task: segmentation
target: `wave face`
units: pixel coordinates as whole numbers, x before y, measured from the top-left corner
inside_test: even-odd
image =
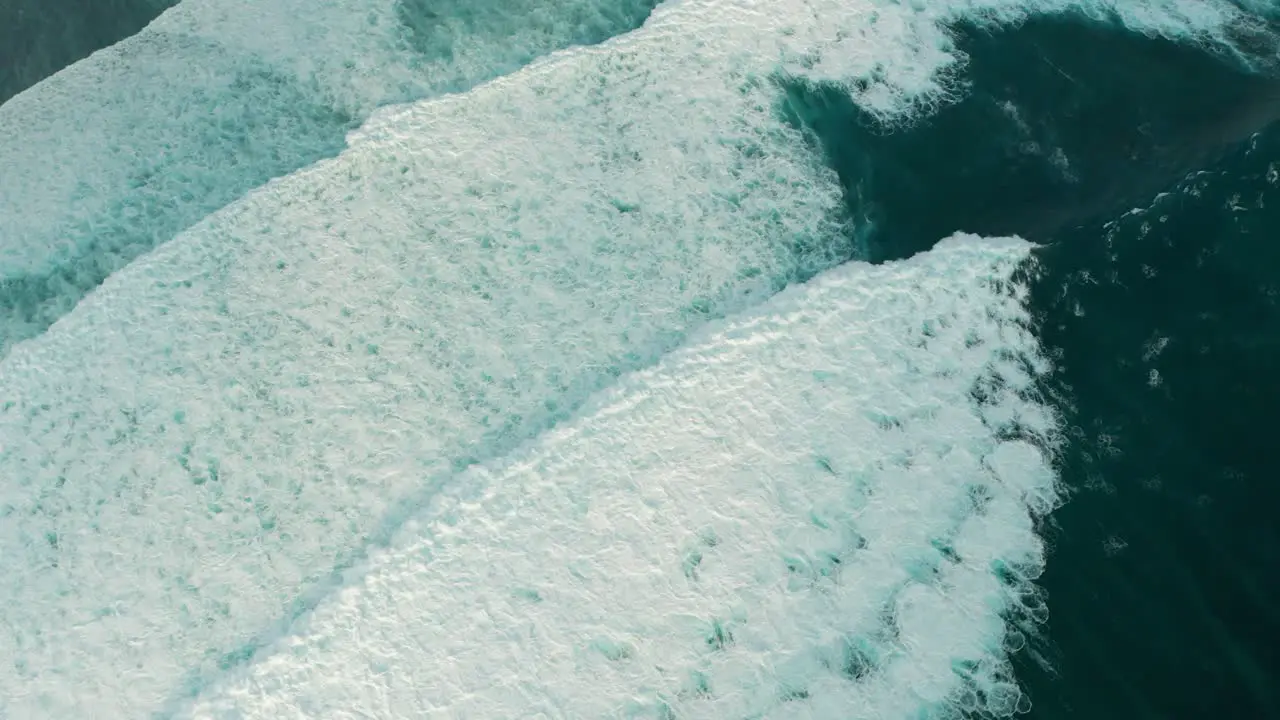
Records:
[[[338,155],[255,189],[181,232],[165,213],[146,219],[122,214],[144,230],[171,227],[173,238],[115,272],[40,336],[14,346],[0,363],[0,586],[6,656],[17,660],[0,668],[0,713],[19,717],[137,717],[211,711],[243,701],[245,710],[272,712],[271,692],[311,694],[314,669],[268,651],[336,629],[323,619],[382,602],[361,583],[379,576],[378,563],[405,563],[403,548],[443,535],[431,504],[441,489],[507,487],[523,479],[547,491],[547,523],[559,501],[539,471],[516,472],[498,461],[539,447],[596,453],[595,446],[545,433],[576,416],[591,395],[620,382],[638,403],[658,375],[621,380],[651,365],[710,322],[868,251],[868,238],[816,133],[784,111],[786,82],[839,83],[873,119],[904,123],[935,111],[949,93],[962,59],[947,24],[968,16],[1017,23],[1033,13],[1083,8],[1168,37],[1230,41],[1231,4],[1045,2],[1032,8],[995,0],[917,7],[915,4],[803,1],[666,3],[642,29],[594,47],[563,52],[462,93],[373,112],[382,103],[427,90],[403,6],[354,3],[179,4],[136,39],[93,57],[90,67],[128,65],[130,53],[180,85],[180,110],[224,58],[244,58],[247,75],[228,97],[271,88],[279,75],[300,103],[277,123],[314,143],[296,119],[312,111],[345,128],[372,113]],[[981,705],[1007,712],[1023,706],[1000,664],[1000,638],[1016,648],[1019,635],[1005,634],[995,605],[955,635],[962,646],[910,644],[900,663],[901,632],[931,641],[919,608],[944,608],[936,589],[1011,603],[1039,557],[1030,517],[1048,508],[1047,494],[987,496],[999,520],[964,507],[948,469],[924,464],[863,477],[881,496],[900,498],[888,477],[905,476],[921,494],[873,515],[849,563],[871,562],[837,588],[821,574],[843,526],[771,540],[750,528],[787,528],[796,509],[785,497],[734,497],[727,521],[761,557],[717,543],[734,587],[690,590],[682,605],[720,623],[710,644],[731,648],[695,658],[686,642],[679,667],[740,691],[705,698],[702,713],[815,714],[853,697],[868,712],[906,707],[944,717],[948,707]],[[980,274],[1009,279],[1007,260],[1025,255],[985,244],[960,264],[958,249],[856,280],[826,279],[903,355],[881,360],[868,336],[807,337],[786,325],[787,313],[826,318],[821,292],[746,320],[779,331],[718,350],[736,358],[732,377],[686,358],[688,407],[666,409],[672,422],[727,405],[751,372],[772,374],[777,405],[795,415],[830,396],[841,401],[797,423],[816,439],[831,471],[809,456],[815,446],[787,427],[773,427],[780,457],[802,456],[807,473],[779,466],[771,479],[724,459],[702,466],[690,447],[645,425],[637,439],[672,445],[672,474],[708,467],[708,498],[732,495],[730,476],[763,492],[810,483],[837,507],[843,472],[956,433],[979,485],[1049,488],[1043,457],[992,429],[1025,421],[1047,433],[1048,414],[996,381],[974,384],[977,358],[993,344],[1031,358],[1035,351],[1011,301],[976,280]],[[72,68],[0,108],[21,152],[43,143],[64,191],[13,195],[31,200],[2,217],[56,239],[6,248],[5,266],[32,275],[70,265],[83,248],[48,229],[74,216],[91,229],[112,195],[81,189],[69,148],[94,134],[69,132],[62,120],[39,124],[46,100],[66,110],[47,117],[103,123],[102,115],[69,112],[101,77]],[[533,586],[562,602],[539,605],[597,617],[597,656],[658,653],[664,639],[639,632],[663,630],[654,607],[619,605],[636,621],[589,614],[587,600],[626,603],[597,583],[593,595],[566,602],[571,586]],[[573,707],[598,708],[636,687],[641,711],[665,712],[662,703],[683,702],[649,664],[606,665],[627,674],[597,700],[580,692],[580,674],[536,686],[548,703],[571,689]],[[867,364],[821,369],[852,383],[840,391],[750,365],[845,351]],[[616,458],[566,458],[565,473],[598,467],[616,481],[599,494],[642,512],[624,480],[633,446]],[[914,577],[910,589],[877,595],[902,612],[866,625],[862,587]],[[828,586],[854,608],[848,618],[824,608],[817,627],[800,628]],[[653,524],[666,539],[697,532],[699,515]],[[892,524],[911,508],[928,513],[927,539]],[[733,614],[737,606],[797,634],[770,636]],[[180,65],[189,76],[158,69],[166,50],[209,62]],[[862,282],[904,302],[901,315],[860,294]],[[576,540],[607,551],[606,537],[559,518]],[[983,555],[1025,559],[994,574],[975,571]],[[112,182],[128,184],[134,163],[156,156],[123,153]],[[945,544],[948,529],[990,532],[962,549]],[[819,668],[848,646],[852,679]],[[831,432],[847,423],[876,439],[839,444]],[[448,586],[440,565],[413,579],[416,588]],[[545,626],[574,643],[585,632],[547,615]],[[437,59],[452,84],[462,42]],[[1030,595],[1018,617],[1043,618],[1044,605]],[[337,677],[333,697],[370,700]],[[483,508],[485,517],[522,531],[501,508]],[[596,20],[582,20],[566,38],[592,37]],[[183,183],[180,162],[150,177]],[[938,675],[942,657],[979,658]],[[253,685],[285,677],[307,681],[273,690]],[[905,419],[861,402],[920,411]],[[416,541],[406,519],[433,529]],[[619,556],[602,557],[610,571],[624,572]],[[755,453],[754,438],[724,436]],[[962,350],[953,327],[974,331]],[[324,47],[324,56],[299,55],[297,47]],[[234,115],[215,132],[240,132]]]
[[[171,9],[142,32],[75,65],[0,106],[0,194],[7,208],[0,216],[0,356],[15,343],[40,334],[114,271],[257,186],[341,151],[345,135],[380,105],[459,91],[511,71],[541,55],[577,43],[596,42],[640,25],[657,0],[636,0],[624,8],[578,0],[496,7],[417,0],[270,1],[188,0]]]
[[[654,368],[625,378],[577,418],[502,461],[463,472],[343,589],[263,658],[205,694],[183,718],[446,717],[818,717],[876,718],[986,711],[1004,717],[1027,704],[1010,678],[1004,648],[1024,643],[1020,630],[1006,630],[999,613],[1012,606],[1044,609],[1030,582],[1043,567],[1043,551],[1032,522],[1057,502],[1047,442],[1056,432],[1054,419],[1034,401],[1033,383],[1044,368],[1012,273],[1027,257],[1029,244],[959,236],[912,260],[877,266],[853,263],[783,293],[752,313],[712,327]]]

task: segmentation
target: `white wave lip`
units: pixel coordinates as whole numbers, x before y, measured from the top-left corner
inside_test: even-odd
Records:
[[[212,689],[185,716],[196,718],[792,717],[897,718],[940,706],[1010,715],[1027,702],[1008,680],[1002,617],[1030,587],[1003,584],[992,569],[1002,562],[1032,580],[1045,562],[1033,521],[1057,502],[1049,456],[1028,441],[998,439],[1014,425],[1047,442],[1057,432],[1052,414],[1033,399],[1036,375],[1047,367],[1027,326],[1022,291],[1009,278],[1030,247],[1022,241],[958,236],[911,260],[874,267],[856,262],[782,294],[754,312],[715,327],[650,370],[627,377],[579,418],[503,461],[463,472],[351,585],[323,604],[267,656]],[[979,406],[970,391],[981,384],[994,388]]]
[[[817,77],[886,74],[859,99],[885,113],[938,91],[937,69],[953,59],[928,11],[868,2],[706,2],[664,4],[641,31],[598,47],[568,51],[469,92],[376,113],[341,155],[258,189],[112,276],[44,335],[18,346],[0,362],[0,640],[0,713],[18,717],[136,717],[167,710],[239,658],[309,601],[339,567],[429,496],[434,484],[471,459],[492,459],[549,426],[625,371],[650,364],[709,318],[759,301],[784,282],[847,257],[839,184],[798,131],[777,121],[769,75],[780,68]],[[183,7],[158,21],[186,43],[209,27],[246,24],[229,9],[187,26]],[[327,94],[365,98],[367,66],[333,62]],[[60,133],[47,128],[30,141],[57,147]],[[245,40],[267,57],[272,41]]]

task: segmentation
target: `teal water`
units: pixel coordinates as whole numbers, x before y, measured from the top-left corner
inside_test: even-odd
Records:
[[[788,121],[811,132],[814,145],[841,179],[858,252],[875,261],[910,257],[957,230],[986,235],[1018,234],[1041,244],[1029,299],[1039,337],[1056,366],[1044,389],[1070,428],[1056,465],[1069,498],[1041,530],[1049,542],[1048,570],[1038,581],[1047,613],[1010,619],[1028,631],[1029,643],[1014,654],[1016,679],[1029,698],[1029,718],[1280,718],[1274,678],[1280,675],[1280,585],[1273,574],[1280,561],[1271,412],[1280,399],[1280,249],[1280,78],[1273,64],[1275,45],[1265,25],[1237,30],[1243,57],[1219,48],[1179,44],[1068,15],[997,31],[957,25],[954,39],[968,61],[956,69],[957,99],[909,125],[887,128],[860,110],[843,89],[782,80],[778,104]],[[0,309],[25,318],[24,333],[36,336],[111,273],[256,185],[341,149],[343,133],[359,121],[305,97],[288,78],[252,71],[236,82],[259,90],[279,84],[271,107],[240,93],[232,132],[203,174],[179,177],[163,165],[118,190],[124,207],[148,211],[94,222],[75,256],[48,272],[0,280]],[[401,16],[407,41],[426,61],[449,60],[471,33],[572,26],[562,42],[591,44],[642,22],[654,3],[633,2],[564,17],[504,13],[508,5],[405,2]],[[80,39],[59,44],[35,32],[35,45],[0,44],[7,87],[18,89],[145,23],[141,5],[104,24],[86,12],[61,28]],[[508,72],[533,59],[527,49],[514,46],[481,76]],[[437,77],[440,92],[464,89],[474,81]],[[174,193],[198,190],[185,206],[168,205]],[[237,154],[236,146],[256,144],[261,155]],[[286,122],[291,116],[311,130],[300,132]]]
[[[177,0],[13,0],[0,5],[0,103],[63,68],[138,31]]]
[[[1280,363],[1280,251],[1275,242],[1280,224],[1280,124],[1271,123],[1217,162],[1207,164],[1134,213],[1065,230],[1043,254],[1048,272],[1036,286],[1043,340],[1061,352],[1058,381],[1067,393],[1073,426],[1072,450],[1064,459],[1064,474],[1077,492],[1057,516],[1050,534],[1055,550],[1045,581],[1054,609],[1045,656],[1054,670],[1043,678],[1030,664],[1026,669],[1045,699],[1038,717],[1277,717],[1280,710],[1274,679],[1280,668],[1275,642],[1280,635],[1280,587],[1273,570],[1280,565],[1280,539],[1273,510],[1276,505],[1274,431],[1268,419],[1280,398],[1275,372]]]
[[[1038,20],[995,33],[958,27],[957,40],[968,56],[962,98],[919,123],[890,131],[860,112],[842,91],[827,87],[788,86],[790,116],[811,128],[846,187],[850,213],[873,226],[868,251],[879,260],[913,255],[954,229],[984,234],[1016,233],[1043,244],[1030,302],[1057,368],[1048,388],[1071,430],[1058,466],[1070,497],[1045,529],[1051,554],[1041,583],[1049,610],[1047,623],[1027,622],[1035,638],[1014,660],[1034,718],[1280,718],[1275,678],[1280,674],[1280,581],[1280,537],[1275,520],[1277,463],[1272,416],[1280,398],[1280,171],[1280,80],[1266,63],[1069,18]]]

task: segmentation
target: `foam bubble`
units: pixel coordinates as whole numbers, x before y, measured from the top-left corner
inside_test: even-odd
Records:
[[[465,471],[341,592],[306,618],[265,657],[212,689],[182,716],[202,718],[419,717],[506,717],[540,712],[572,717],[908,717],[923,708],[967,702],[1002,717],[1014,714],[1022,694],[1008,682],[1001,613],[1026,586],[1025,579],[1009,585],[991,570],[998,564],[1043,565],[1040,540],[1029,530],[1034,512],[1026,496],[1057,497],[1047,458],[1022,442],[1001,442],[968,391],[1005,352],[1036,357],[1035,340],[1012,330],[1027,320],[1020,302],[996,286],[1028,254],[1026,243],[959,237],[916,259],[880,266],[852,264],[783,294],[751,314],[714,327],[652,369],[625,378],[578,418],[504,460]],[[1008,387],[987,403],[1018,410],[1034,403]],[[946,329],[926,334],[922,320],[947,317]],[[963,701],[964,690],[975,683],[983,693]]]

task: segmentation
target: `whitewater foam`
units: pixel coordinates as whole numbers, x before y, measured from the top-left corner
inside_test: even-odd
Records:
[[[419,0],[269,0],[184,0],[137,35],[73,65],[0,106],[0,194],[7,208],[0,216],[0,357],[15,343],[43,332],[111,273],[256,186],[340,151],[343,135],[380,106],[466,89],[562,47],[598,41],[637,26],[658,0],[629,0],[620,4],[581,0],[451,3]],[[948,97],[946,72],[956,61],[944,24],[961,17],[1010,24],[1034,12],[1077,11],[1102,20],[1118,19],[1141,31],[1229,43],[1228,28],[1241,23],[1242,12],[1224,0],[1165,0],[1137,3],[1108,0],[958,0],[929,4],[874,0],[852,5],[821,0],[793,0],[775,7],[756,0],[712,3],[672,0],[667,16],[710,40],[747,41],[732,50],[758,73],[782,69],[818,81],[838,82],[859,94],[860,103],[886,120],[902,119],[907,108],[927,107]],[[749,33],[726,32],[713,26],[737,14],[733,26],[751,28]]]
[[[1025,242],[961,236],[909,261],[876,266],[854,263],[780,295],[757,311],[713,328],[651,369],[625,378],[580,417],[505,460],[465,471],[342,591],[320,607],[259,661],[213,688],[183,716],[202,718],[639,717],[733,718],[738,717],[891,718],[947,707],[1007,716],[1027,702],[1007,678],[1005,613],[1025,596],[1044,559],[1032,522],[1057,501],[1048,455],[1055,420],[1033,400],[1035,372],[1045,369],[1010,273],[1028,254]],[[1002,381],[980,406],[971,391],[995,373]],[[997,439],[1015,425],[1042,444]],[[1022,579],[1009,584],[996,571],[1001,565],[1020,568]]]
[[[245,656],[241,650],[296,610],[293,604],[380,533],[384,522],[472,457],[492,457],[565,415],[592,390],[676,345],[685,329],[849,255],[838,224],[840,189],[797,132],[773,120],[770,88],[699,57],[693,39],[666,31],[647,41],[573,53],[514,78],[416,107],[414,114],[339,156],[258,190],[112,277],[45,335],[15,348],[0,367],[1,476],[21,479],[1,488],[0,565],[8,578],[0,593],[15,665],[0,669],[0,695],[17,715],[145,714]]]
[[[477,2],[454,8],[435,2],[433,11],[407,0],[185,0],[159,17],[142,32],[59,73],[0,106],[0,259],[0,357],[15,343],[41,333],[111,273],[258,185],[341,151],[345,135],[376,107],[465,89],[516,68],[533,57],[576,43],[591,42],[639,26],[656,0],[632,0],[625,8],[591,0],[503,3],[502,13]]]
[[[807,53],[820,51],[826,67],[882,78],[862,95],[867,104],[886,109],[932,93],[946,52],[916,41],[927,11],[847,2],[674,2],[660,7],[644,30],[599,46],[568,51],[462,94],[377,112],[339,156],[259,188],[118,272],[39,338],[20,344],[0,364],[0,572],[1,655],[16,659],[0,668],[0,713],[21,717],[135,717],[155,711],[253,655],[261,641],[344,577],[335,571],[390,534],[460,467],[498,456],[570,415],[590,393],[655,360],[710,318],[754,303],[786,284],[841,262],[854,252],[838,183],[800,131],[777,121],[769,76],[781,67],[809,73]],[[285,45],[267,12],[265,39],[241,38],[249,58],[314,82],[325,112],[371,107],[400,88],[395,63],[384,77],[372,64],[339,62],[341,45],[316,65],[271,55]],[[229,10],[192,22],[186,4],[155,23],[171,42],[239,56],[199,34],[254,26]],[[41,142],[74,187],[75,135],[57,122],[27,132],[14,110],[5,131]],[[74,196],[54,193],[46,202],[54,225]],[[70,72],[53,80],[88,91],[89,77]],[[94,56],[109,66],[136,44]],[[23,260],[42,264],[55,254],[21,250]],[[34,222],[38,213],[24,205],[16,223]],[[86,209],[77,221],[92,227],[99,210]],[[317,42],[301,21],[296,42]],[[13,175],[5,173],[5,193],[19,191]]]

